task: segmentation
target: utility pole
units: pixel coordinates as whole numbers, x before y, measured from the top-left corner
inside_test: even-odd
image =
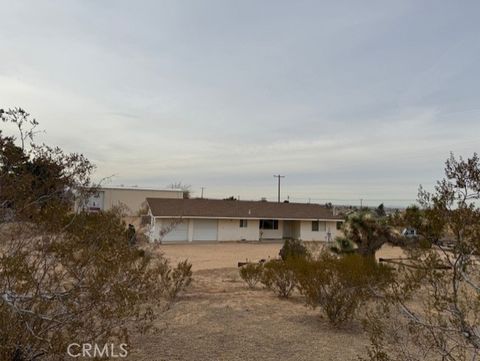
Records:
[[[278,203],[280,203],[280,194],[281,182],[281,178],[285,178],[285,176],[283,176],[279,174],[280,175],[275,175],[272,177],[278,178]]]
[[[201,187],[201,199],[203,199],[204,191],[205,187]]]
[[[363,209],[363,200],[361,197],[360,202],[360,209]]]

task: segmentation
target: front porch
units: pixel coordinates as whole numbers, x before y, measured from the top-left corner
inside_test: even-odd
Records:
[[[261,219],[259,222],[259,240],[272,240],[295,239],[300,239],[301,221],[291,220],[273,220]]]
[[[306,241],[324,241],[328,242],[333,241],[340,231],[336,221],[324,220],[272,220],[260,219],[259,224],[259,240],[273,240],[294,239],[298,239]]]

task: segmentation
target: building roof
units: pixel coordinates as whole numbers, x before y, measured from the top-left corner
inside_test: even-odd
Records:
[[[183,190],[179,189],[171,189],[151,188],[147,187],[127,186],[118,186],[112,185],[114,186],[100,186],[99,185],[98,190],[126,190],[131,191],[129,190],[140,191],[151,191],[166,192],[183,193]]]
[[[178,199],[156,198],[147,198],[147,202],[154,217],[192,217],[215,218],[242,218],[265,219],[320,220],[343,220],[343,216],[335,216],[332,210],[318,204],[294,203],[282,203],[259,201],[249,201],[206,199]]]

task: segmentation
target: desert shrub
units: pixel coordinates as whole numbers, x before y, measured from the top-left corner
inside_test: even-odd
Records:
[[[293,239],[286,239],[279,253],[279,257],[280,256],[284,262],[285,261],[290,258],[305,258],[309,256],[309,252],[305,245],[299,240]]]
[[[295,273],[300,293],[305,296],[307,304],[313,308],[320,307],[327,317],[330,323],[338,325],[352,319],[359,307],[363,305],[367,300],[375,296],[376,291],[385,288],[393,278],[393,274],[390,268],[376,263],[373,259],[354,254],[340,257],[325,252],[316,260],[304,260],[295,264]]]
[[[159,274],[161,286],[162,286],[163,294],[168,300],[172,301],[177,297],[179,293],[189,286],[192,280],[192,264],[185,260],[178,263],[176,267],[171,267],[167,260],[163,260],[159,268]]]
[[[261,280],[263,272],[263,264],[259,263],[248,263],[240,268],[239,273],[240,273],[240,277],[246,282],[249,287],[253,289],[257,283]]]
[[[281,298],[288,298],[294,289],[296,285],[296,279],[294,269],[293,262],[289,261],[277,260],[271,260],[264,265],[264,269],[262,275],[261,281],[265,286],[273,291]]]
[[[0,360],[64,360],[68,344],[75,341],[79,344],[111,341],[118,344],[129,341],[129,331],[146,332],[160,311],[155,301],[161,291],[154,262],[160,257],[127,244],[125,236],[126,225],[118,209],[95,213],[80,212],[88,197],[97,191],[89,179],[95,166],[80,154],[67,154],[59,148],[34,143],[34,129],[37,124],[23,109],[0,110],[0,121],[12,123],[20,132],[18,137],[4,135],[2,128],[0,135],[0,239]]]
[[[366,314],[365,326],[370,342],[365,360],[390,360],[407,361],[438,360],[461,361],[478,359],[480,352],[480,264],[477,259],[480,252],[480,159],[475,152],[469,159],[456,158],[452,153],[445,163],[445,177],[437,182],[432,193],[420,187],[418,195],[418,203],[422,208],[409,208],[397,219],[402,227],[412,227],[417,230],[420,246],[406,244],[404,250],[408,252],[409,258],[397,271],[396,281],[388,291],[387,296],[370,312]],[[451,244],[444,244],[441,239],[449,240]]]

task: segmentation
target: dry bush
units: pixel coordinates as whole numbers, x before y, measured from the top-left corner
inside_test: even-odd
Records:
[[[291,258],[306,258],[310,256],[309,251],[302,241],[294,239],[286,239],[282,247],[279,252],[279,255],[283,261],[285,261]]]
[[[95,167],[80,154],[65,154],[61,149],[25,143],[33,138],[33,129],[38,123],[29,120],[29,114],[19,108],[5,112],[0,110],[0,120],[15,123],[20,130],[20,138],[5,136],[0,130],[0,344],[0,360],[12,360],[19,361],[64,359],[68,343],[128,343],[130,330],[134,327],[141,331],[147,330],[158,313],[157,301],[165,292],[163,283],[159,281],[159,274],[171,274],[173,289],[183,288],[188,266],[184,264],[171,272],[159,258],[128,243],[126,236],[126,227],[119,210],[95,213],[74,212],[74,204],[84,204],[87,196],[96,190],[90,183],[90,175]],[[30,130],[23,131],[23,126],[31,126]]]
[[[408,361],[435,360],[456,361],[477,360],[480,356],[480,226],[480,160],[476,153],[469,159],[455,158],[452,154],[445,164],[445,178],[437,183],[432,193],[420,188],[418,201],[420,208],[410,208],[394,220],[399,226],[416,228],[420,244],[425,246],[409,250],[409,260],[398,268],[397,281],[391,285],[382,301],[374,311],[367,314],[365,324],[371,343],[367,353],[367,360],[401,360]]]
[[[374,296],[376,291],[385,287],[392,281],[393,277],[391,269],[385,266],[377,264],[374,259],[355,255],[347,255],[340,257],[325,252],[316,260],[303,260],[295,262],[295,272],[300,293],[306,297],[307,304],[314,308],[320,307],[332,324],[338,325],[352,319],[357,311],[366,301]]]
[[[252,289],[255,288],[256,284],[261,280],[263,272],[263,264],[259,263],[248,263],[240,268],[239,273],[241,278],[247,283],[248,287]]]
[[[146,327],[156,315],[155,308],[142,306],[157,299],[161,290],[152,257],[141,250],[129,246],[125,239],[125,225],[115,213],[104,213],[71,215],[63,232],[44,231],[38,223],[34,234],[27,225],[19,223],[6,242],[0,261],[0,360],[26,360],[43,359],[52,356],[64,355],[68,344],[72,342],[105,342],[109,340],[122,342],[128,339],[127,325],[132,321],[140,328]]]
[[[176,267],[172,268],[167,260],[163,260],[159,268],[159,274],[162,293],[169,301],[173,301],[177,297],[179,293],[187,288],[190,284],[192,280],[192,264],[185,260],[178,263]]]
[[[294,289],[296,285],[296,279],[293,264],[294,263],[290,261],[276,260],[272,260],[264,264],[264,269],[262,274],[261,281],[265,286],[273,291],[281,298],[288,298]]]

